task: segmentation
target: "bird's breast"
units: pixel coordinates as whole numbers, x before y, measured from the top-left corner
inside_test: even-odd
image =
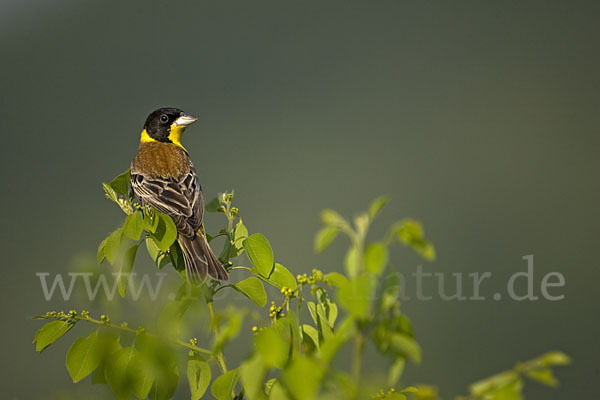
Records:
[[[131,167],[132,173],[140,173],[145,175],[149,175],[165,177],[178,177],[184,174],[188,174],[190,170],[190,160],[188,155],[184,149],[171,143],[153,142],[141,143],[136,156],[132,162]]]

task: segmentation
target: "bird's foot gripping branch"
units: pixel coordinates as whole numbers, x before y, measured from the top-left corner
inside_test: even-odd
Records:
[[[206,205],[206,211],[224,213],[225,227],[209,239],[215,243],[223,236],[224,244],[219,258],[231,276],[228,282],[207,279],[202,286],[193,286],[185,281],[186,273],[174,223],[169,217],[133,202],[127,172],[103,185],[107,196],[127,214],[123,225],[108,236],[98,247],[98,264],[105,261],[121,274],[118,279],[118,292],[124,297],[139,248],[144,246],[158,269],[170,264],[185,280],[174,299],[166,304],[157,321],[143,321],[145,326],[133,327],[123,321],[112,321],[106,314],[96,318],[86,311],[50,312],[38,317],[49,321],[38,330],[34,342],[39,353],[78,325],[83,336],[75,339],[66,355],[66,367],[74,383],[86,379],[107,386],[117,399],[170,399],[178,392],[178,398],[200,399],[210,392],[215,399],[246,399],[305,400],[318,398],[337,399],[437,399],[436,387],[423,385],[406,386],[401,379],[406,362],[421,363],[421,351],[410,321],[400,308],[398,275],[387,269],[390,247],[399,244],[411,248],[427,260],[435,259],[435,251],[418,222],[406,219],[392,224],[383,238],[367,242],[367,231],[388,200],[384,197],[377,198],[366,211],[349,221],[331,209],[321,213],[322,226],[315,239],[315,252],[323,252],[340,234],[348,239],[349,247],[344,259],[345,274],[314,269],[311,274],[295,275],[275,259],[269,241],[260,233],[250,234],[232,203],[233,193],[221,194]],[[472,385],[464,400],[522,399],[524,376],[549,386],[558,384],[550,367],[569,364],[569,358],[561,352],[551,352]],[[182,322],[189,309],[199,306],[206,310],[209,332],[195,335],[206,339],[182,337]],[[246,328],[252,344],[244,352],[244,358],[235,365],[228,364],[227,350],[243,329],[245,317],[254,317],[254,327]],[[381,379],[364,379],[362,361],[365,350],[376,351],[388,360]],[[248,308],[242,309],[231,304],[214,304],[217,292],[235,290],[249,299]],[[276,294],[268,297],[265,285],[277,288]],[[342,362],[350,352],[352,361],[347,368]]]

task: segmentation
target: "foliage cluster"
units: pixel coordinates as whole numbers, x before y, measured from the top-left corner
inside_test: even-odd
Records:
[[[277,262],[269,241],[260,233],[250,234],[232,201],[234,193],[223,193],[206,205],[206,211],[223,213],[226,227],[208,239],[225,238],[219,257],[231,274],[231,283],[208,280],[199,288],[186,283],[182,255],[176,241],[177,232],[171,218],[152,209],[140,206],[133,201],[127,171],[103,186],[107,197],[118,205],[126,215],[123,225],[108,236],[98,247],[98,263],[108,262],[118,274],[118,292],[124,298],[139,249],[144,246],[158,269],[170,265],[185,279],[176,298],[165,306],[157,321],[149,321],[146,327],[131,328],[126,322],[114,323],[106,314],[94,319],[88,311],[50,312],[36,318],[50,320],[38,330],[33,344],[40,353],[80,323],[97,327],[89,335],[75,339],[66,356],[66,367],[74,383],[90,376],[93,383],[107,385],[118,400],[133,398],[159,400],[172,398],[184,374],[191,400],[211,395],[218,400],[243,399],[349,399],[366,398],[394,400],[411,399],[432,400],[437,398],[436,389],[427,385],[406,386],[399,384],[406,362],[421,363],[421,351],[409,319],[401,310],[399,275],[387,270],[390,246],[401,244],[411,248],[428,261],[435,258],[434,246],[426,239],[422,225],[411,218],[394,222],[380,240],[366,241],[369,228],[388,200],[386,196],[376,199],[367,210],[350,221],[333,210],[324,210],[321,214],[322,228],[315,237],[315,252],[323,252],[340,234],[348,238],[349,246],[344,259],[345,274],[314,269],[311,274],[293,275],[288,268]],[[569,357],[559,352],[552,352],[471,385],[469,395],[456,399],[469,400],[522,400],[523,376],[550,386],[557,386],[551,366],[569,364]],[[233,368],[227,364],[226,348],[240,333],[246,311],[232,306],[215,308],[215,295],[222,290],[235,290],[247,297],[260,310],[267,308],[263,322],[252,328],[253,345],[244,361]],[[197,338],[181,339],[181,320],[191,305],[200,303],[206,308],[210,316],[211,343],[199,345]],[[370,347],[389,360],[385,389],[373,391],[363,375],[362,359],[368,343]],[[352,364],[343,369],[335,361],[351,350]],[[277,288],[277,296],[268,297],[265,285]],[[185,366],[177,355],[187,355]],[[252,266],[244,266],[244,253]]]

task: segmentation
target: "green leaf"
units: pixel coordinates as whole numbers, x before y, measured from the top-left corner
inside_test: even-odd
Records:
[[[378,215],[382,208],[386,205],[390,198],[386,195],[383,196],[379,197],[372,202],[369,209],[369,216],[371,220],[376,216]]]
[[[148,396],[156,378],[156,371],[150,360],[141,352],[135,352],[128,366],[127,371],[130,378],[133,392],[135,396],[141,399],[145,399]]]
[[[318,232],[315,238],[314,246],[314,250],[316,253],[320,253],[330,246],[330,245],[337,236],[339,232],[339,228],[335,226],[325,226]]]
[[[418,343],[411,337],[405,334],[399,333],[392,333],[390,339],[389,345],[391,350],[395,353],[401,354],[407,357],[417,364],[421,363],[421,349]]]
[[[73,327],[75,323],[70,320],[66,321],[58,320],[56,321],[48,322],[40,328],[37,332],[33,342],[36,346],[36,351],[41,353],[42,351],[61,337]]]
[[[179,377],[177,368],[175,364],[162,365],[159,369],[149,394],[149,400],[167,400],[172,399],[177,388]]]
[[[407,398],[404,394],[396,392],[389,392],[387,393],[386,393],[384,398],[382,399],[385,400],[407,400]],[[424,397],[427,398],[432,398],[430,397]]]
[[[521,379],[518,379],[505,386],[499,388],[494,391],[485,397],[486,399],[493,400],[523,400],[522,391],[523,383]]]
[[[334,335],[321,344],[319,355],[322,360],[326,363],[330,363],[342,345],[350,339],[352,334],[354,333],[356,322],[352,317],[348,317],[340,324],[338,326]]]
[[[234,258],[240,256],[244,251],[243,242],[248,236],[248,231],[241,219],[240,219],[234,228],[232,234],[231,240],[227,240],[224,242],[224,246],[219,256],[219,259],[225,260]]]
[[[159,218],[158,213],[154,208],[150,208],[146,207],[144,212],[143,221],[143,226],[145,230],[151,233],[155,233],[159,223],[160,218]]]
[[[353,316],[360,319],[368,317],[370,314],[370,305],[372,300],[374,287],[372,278],[366,275],[353,279],[339,289],[338,294],[339,303]]]
[[[272,400],[292,400],[292,399],[287,393],[283,386],[279,380],[276,380],[268,392],[269,399]]]
[[[329,286],[334,286],[339,288],[340,287],[344,285],[348,282],[348,280],[345,276],[341,274],[336,272],[332,272],[325,275],[325,277]]]
[[[260,275],[266,278],[269,277],[274,266],[274,258],[272,249],[270,244],[266,237],[259,233],[256,233],[251,235],[243,241],[243,246],[254,267],[255,267]]]
[[[239,312],[231,312],[225,315],[228,317],[227,321],[221,328],[218,335],[215,338],[214,342],[214,346],[215,350],[222,349],[225,344],[229,341],[237,336],[242,323],[243,317]],[[221,319],[222,315],[217,318]]]
[[[275,263],[274,267],[269,277],[264,277],[261,275],[256,267],[251,268],[251,272],[258,276],[271,285],[280,289],[283,287],[294,289],[298,286],[296,280],[289,270],[282,265],[277,263]]]
[[[526,371],[526,375],[531,379],[536,381],[542,384],[552,387],[558,387],[559,383],[555,376],[550,368],[541,368],[537,369]]]
[[[167,215],[162,213],[158,213],[159,221],[155,232],[151,235],[157,246],[161,251],[166,252],[174,242],[177,237],[177,229],[172,219]]]
[[[234,246],[237,250],[236,256],[240,254],[243,250],[243,242],[248,236],[248,231],[241,218],[240,219],[234,229],[233,236]]]
[[[349,277],[355,277],[361,272],[362,266],[362,256],[358,247],[353,246],[348,249],[345,258],[345,268],[347,273]]]
[[[205,210],[208,212],[218,212],[221,206],[219,201],[216,197],[212,199],[212,200],[205,204]]]
[[[364,213],[359,215],[354,218],[354,224],[356,228],[356,231],[359,237],[363,237],[365,236],[371,221],[368,214]]]
[[[365,261],[365,266],[367,270],[373,273],[378,276],[382,273],[384,269],[388,262],[389,257],[388,252],[387,246],[383,243],[377,242],[379,243],[373,243],[367,246],[364,257]]]
[[[290,393],[293,393],[295,398],[306,400],[314,399],[325,373],[324,367],[320,364],[303,356],[299,355],[294,359],[289,367],[284,370],[281,376],[281,381],[287,388]]]
[[[139,245],[137,244],[127,249],[120,259],[119,265],[118,288],[120,296],[124,298],[126,293],[128,283],[131,278],[130,274],[132,272],[137,252]]]
[[[395,234],[400,242],[410,247],[425,259],[431,261],[435,260],[436,254],[434,246],[429,242],[425,238],[423,227],[417,220],[407,219],[393,225],[392,230]]]
[[[178,385],[179,375],[172,349],[161,339],[143,334],[136,336],[136,343],[139,347],[140,353],[144,358],[141,360],[152,366],[152,371],[150,371],[149,379],[154,378],[149,394],[149,399],[154,400],[166,400],[172,398]],[[135,361],[129,363],[128,379],[132,380],[135,374],[132,370],[135,366]]]
[[[191,400],[197,400],[201,399],[210,384],[212,373],[209,365],[201,356],[194,354],[188,357],[187,372],[187,376],[190,388],[191,396]]]
[[[126,399],[130,398],[133,391],[132,385],[128,373],[128,368],[134,357],[138,352],[134,347],[125,347],[115,352],[106,360],[105,371],[105,376],[106,380],[116,397],[120,399]]]
[[[110,183],[110,187],[118,193],[126,197],[128,196],[129,187],[130,183],[130,170],[128,169],[113,179]]]
[[[420,390],[416,387],[412,386],[408,386],[408,387],[402,389],[401,392],[404,393],[418,393],[419,391]]]
[[[262,283],[258,278],[253,277],[249,277],[241,281],[234,285],[236,289],[245,295],[254,302],[257,306],[262,307],[266,304],[267,296]]]
[[[406,363],[405,358],[398,358],[394,360],[388,371],[388,386],[392,387],[396,386],[399,380],[402,375]]]
[[[111,200],[111,201],[118,202],[118,196],[116,191],[111,187],[109,183],[103,182],[102,185],[104,191],[107,198]]]
[[[497,388],[509,385],[519,379],[519,377],[517,373],[513,371],[506,371],[501,373],[500,373],[476,382],[470,385],[469,389],[472,395],[477,396],[481,396],[486,393]]]
[[[571,360],[569,356],[564,353],[557,351],[550,352],[543,354],[539,359],[542,365],[548,366],[552,366],[554,365],[558,366],[562,366],[570,364]]]
[[[327,339],[333,336],[333,327],[322,304],[317,304],[309,300],[306,304],[309,311],[313,320],[319,331],[324,339]],[[337,315],[337,308],[335,308],[335,318]],[[335,319],[332,320],[335,321]]]
[[[162,253],[169,258],[171,263],[176,270],[181,273],[185,270],[185,263],[182,251],[178,242],[176,240],[170,248],[169,253]],[[160,266],[159,264],[159,268],[161,268]]]
[[[80,337],[74,341],[67,354],[66,361],[66,365],[70,375],[74,383],[78,382],[93,372],[99,365],[102,360],[104,348],[99,338],[97,330],[86,338]]]
[[[129,215],[128,215],[125,221],[123,228],[123,232],[125,236],[133,240],[139,240],[142,232],[144,228],[144,223],[143,219],[142,214],[138,212],[135,212]]]
[[[338,308],[336,304],[332,301],[328,299],[327,298],[323,304],[321,304],[321,308],[323,311],[330,326],[333,328],[338,315]]]
[[[400,294],[401,286],[401,278],[400,274],[396,272],[392,272],[385,278],[382,290],[381,291],[381,298],[379,308],[384,311],[392,309],[397,303],[398,298]]]
[[[92,384],[107,384],[105,373],[105,367],[106,363],[105,360],[109,358],[113,354],[120,350],[122,347],[120,343],[120,337],[111,332],[104,332],[100,337],[102,347],[104,355],[103,356],[103,360],[93,373],[92,376]]]
[[[243,363],[240,367],[240,377],[245,390],[245,396],[250,400],[261,400],[265,399],[262,386],[266,375],[267,369],[261,357],[255,355]]]
[[[231,370],[215,379],[212,384],[211,388],[211,392],[214,397],[218,400],[232,400],[232,393],[239,378],[239,371],[235,369]]]
[[[303,339],[306,340],[308,339],[310,344],[318,351],[319,349],[319,332],[312,326],[307,324],[303,324],[302,329]]]
[[[254,337],[254,342],[256,351],[267,365],[272,367],[283,368],[288,358],[289,343],[281,337],[277,328],[270,327],[261,329]]]
[[[114,264],[117,260],[120,253],[123,236],[123,228],[119,228],[113,232],[105,239],[106,241],[104,248],[104,255],[110,264]]]
[[[278,319],[275,324],[275,326],[278,330],[279,334],[285,341],[289,343],[290,347],[290,351],[294,351],[293,345],[299,343],[300,338],[299,335],[299,320],[297,315],[291,307],[287,312],[286,316]]]
[[[108,238],[105,238],[99,245],[97,252],[97,260],[98,264],[100,264],[104,261],[105,257],[105,249]]]
[[[155,262],[159,269],[161,269],[165,266],[169,264],[171,260],[168,253],[162,252],[153,239],[149,237],[145,238],[145,242],[148,253],[154,262]]]
[[[348,230],[349,226],[348,222],[339,214],[335,211],[331,209],[326,209],[321,212],[320,219],[323,224],[335,227],[339,229],[343,229]]]

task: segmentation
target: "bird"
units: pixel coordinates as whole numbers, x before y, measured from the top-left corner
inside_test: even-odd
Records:
[[[130,180],[133,193],[141,205],[154,207],[157,211],[168,215],[173,221],[177,229],[177,241],[182,251],[188,281],[196,285],[203,284],[207,275],[216,280],[224,281],[228,280],[228,273],[211,249],[207,239],[203,224],[204,200],[201,187],[197,173],[189,154],[181,142],[182,133],[198,119],[177,108],[166,107],[157,109],[148,115],[144,124],[137,153],[130,165]]]

